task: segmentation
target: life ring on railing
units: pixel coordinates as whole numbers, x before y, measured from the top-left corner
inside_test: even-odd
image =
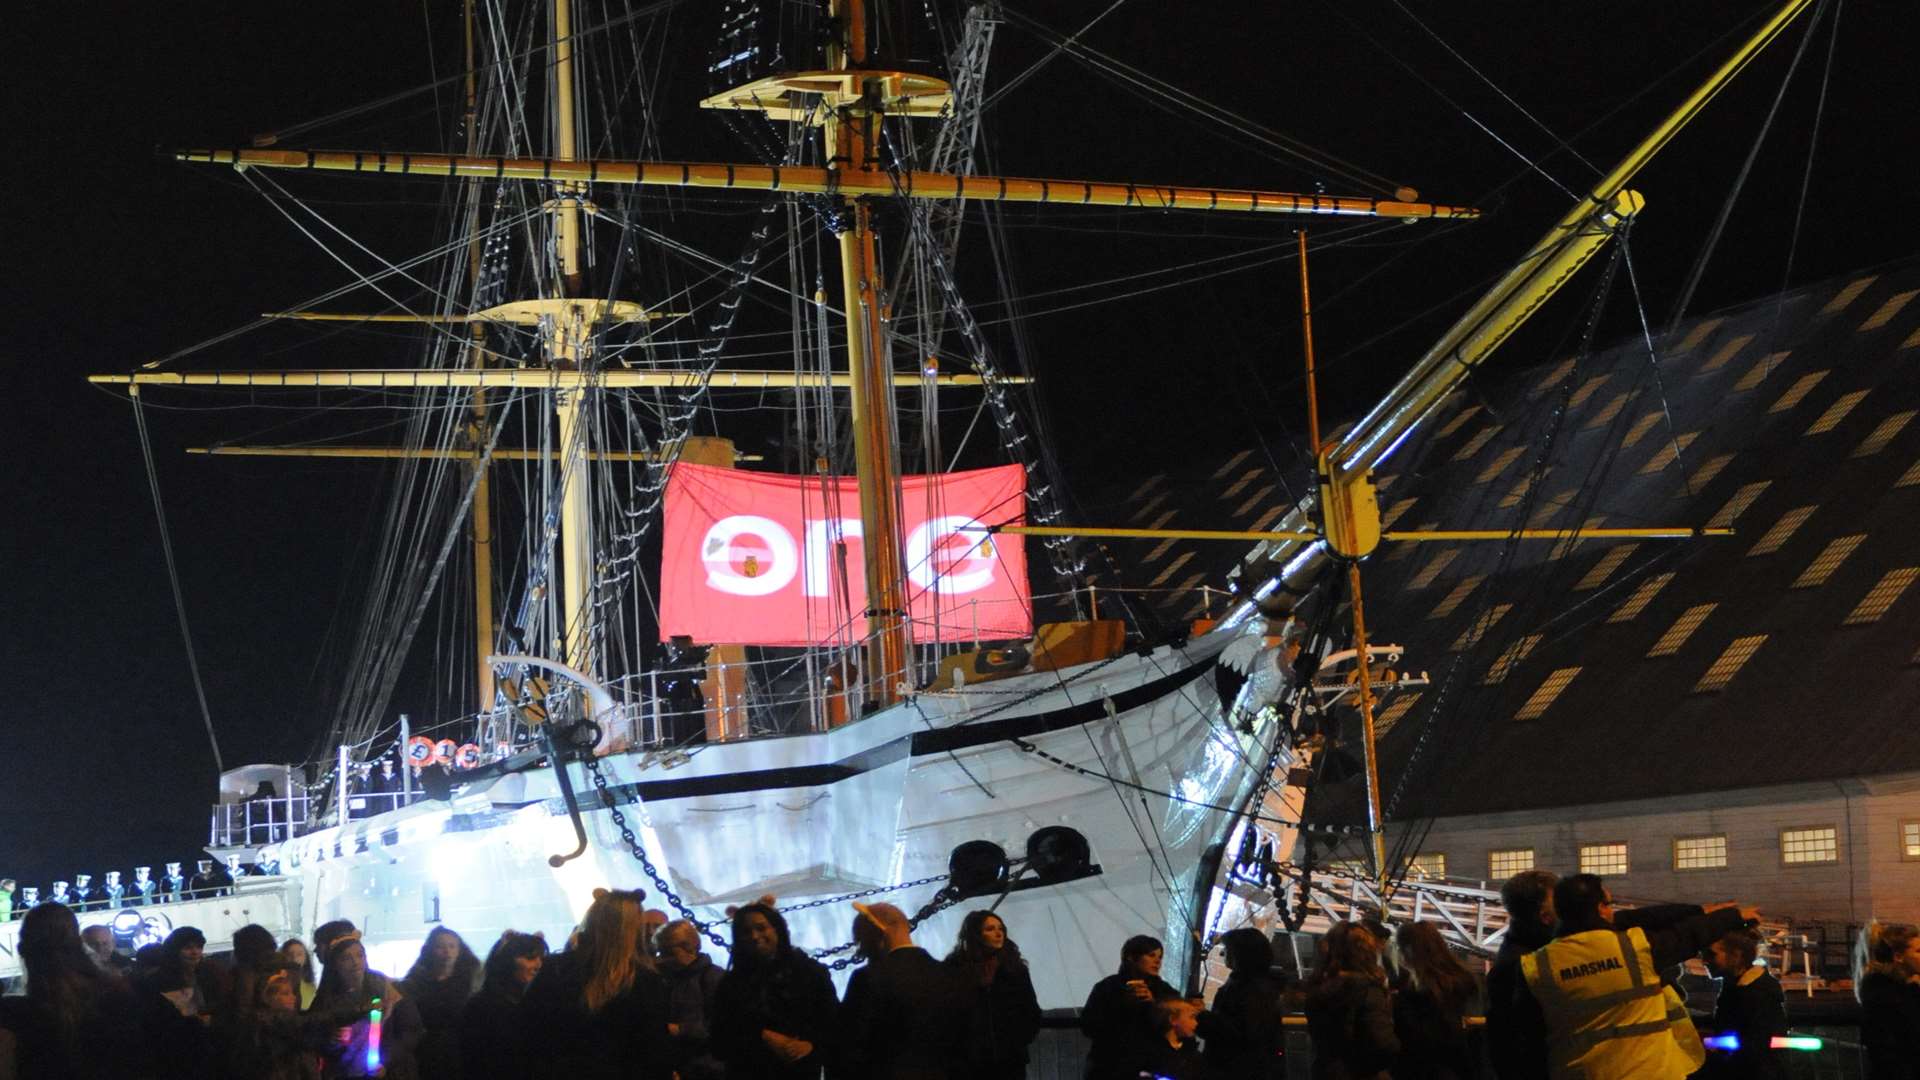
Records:
[[[473,743],[468,743],[460,746],[456,752],[453,761],[455,767],[461,769],[469,769],[476,768],[481,762],[482,752],[479,746]]]
[[[407,744],[406,753],[407,764],[417,768],[434,764],[437,759],[437,751],[434,741],[426,736],[413,736]]]
[[[441,739],[434,743],[435,757],[434,762],[450,767],[454,765],[459,746],[453,739]]]

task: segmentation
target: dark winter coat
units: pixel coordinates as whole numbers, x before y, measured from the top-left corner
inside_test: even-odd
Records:
[[[1204,1043],[1203,1056],[1210,1076],[1222,1080],[1275,1080],[1285,1074],[1281,1055],[1284,1046],[1282,985],[1268,973],[1242,974],[1236,971],[1216,992],[1211,1008],[1199,1016],[1199,1033]]]
[[[1152,1000],[1142,1001],[1136,998],[1127,983],[1141,977],[1116,973],[1095,984],[1082,1008],[1081,1027],[1091,1042],[1087,1063],[1086,1080],[1134,1080],[1147,1055],[1153,1052],[1154,1030],[1152,1011],[1154,1003],[1180,997],[1174,988],[1158,977],[1145,978]]]
[[[1393,995],[1393,1020],[1396,1035],[1402,1046],[1392,1070],[1393,1080],[1473,1080],[1479,1075],[1476,1056],[1468,1040],[1464,1022],[1467,1008],[1471,1001],[1451,1006],[1418,989],[1403,987]]]
[[[705,955],[698,955],[693,963],[684,968],[665,972],[669,997],[669,1021],[678,1026],[678,1035],[673,1037],[676,1069],[682,1080],[716,1080],[723,1075],[723,1066],[711,1050],[711,1027],[719,985],[726,974]]]
[[[952,1071],[965,1063],[967,1024],[955,1022],[968,1016],[970,996],[953,969],[936,960],[923,947],[907,946],[892,950],[867,966],[859,998],[850,997],[841,1026],[847,1035],[840,1054],[851,1075],[870,1080],[946,1080],[966,1074]]]
[[[1787,1020],[1783,987],[1771,974],[1763,973],[1743,986],[1733,979],[1723,979],[1715,1003],[1711,1026],[1712,1034],[1734,1033],[1739,1036],[1740,1050],[1732,1052],[1710,1051],[1706,1066],[1698,1076],[1705,1080],[1784,1080],[1787,1065],[1769,1045],[1772,1036],[1787,1034]]]
[[[402,991],[412,1000],[420,1015],[424,1031],[416,1052],[418,1070],[421,1080],[459,1080],[462,1074],[459,1034],[466,1005],[473,992],[473,986],[467,977],[457,974],[444,979],[410,979],[402,983]]]
[[[1372,1080],[1386,1077],[1401,1048],[1393,1024],[1393,1011],[1387,987],[1377,979],[1355,973],[1341,973],[1309,989],[1305,1011],[1314,1049],[1313,1080]]]
[[[716,992],[715,1014],[710,1023],[713,1052],[724,1063],[728,1080],[812,1080],[832,1057],[838,1000],[827,968],[791,947],[777,959],[750,969],[728,969]],[[764,1029],[812,1043],[814,1049],[806,1058],[792,1064],[781,1062],[760,1037]]]
[[[1028,968],[1024,961],[995,963],[990,981],[983,981],[983,967],[951,959],[947,961],[969,1002],[965,1055],[969,1076],[982,1078],[1025,1077],[1028,1049],[1038,1034],[1041,1012]]]
[[[468,1000],[462,1014],[459,1041],[464,1076],[476,1080],[489,1076],[520,1077],[529,1075],[523,1002],[494,987],[484,988]]]
[[[589,973],[584,956],[564,952],[550,956],[526,994],[522,1013],[532,1077],[548,1080],[667,1080],[671,1075],[672,1049],[667,1033],[667,990],[665,980],[651,971],[638,971],[630,988],[595,1011],[589,1011],[582,999]]]
[[[1920,987],[1896,974],[1873,969],[1865,974],[1857,987],[1862,1008],[1861,1041],[1865,1045],[1869,1080],[1920,1080]]]
[[[365,1063],[372,1034],[369,1006],[377,996],[381,1010],[380,1053],[385,1080],[418,1080],[414,1053],[422,1033],[419,1014],[412,1001],[381,973],[369,971],[360,995],[317,995],[310,1013],[354,1018],[339,1028],[347,1033],[346,1041],[332,1040],[323,1065],[323,1076],[329,1079],[371,1075]]]

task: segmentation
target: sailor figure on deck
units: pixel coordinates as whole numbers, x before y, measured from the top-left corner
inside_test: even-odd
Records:
[[[104,901],[104,906],[109,909],[117,909],[123,906],[123,899],[127,890],[121,881],[122,874],[118,871],[109,871],[106,875],[105,883],[101,891]]]
[[[38,887],[26,886],[21,888],[18,908],[23,911],[32,909],[41,903]]]
[[[236,854],[230,854],[225,857],[225,873],[229,886],[245,876],[249,873],[241,864],[240,856]]]
[[[83,911],[93,906],[96,897],[96,893],[91,884],[92,879],[90,874],[81,873],[75,875],[71,894],[71,905],[77,911]]]
[[[48,897],[46,902],[71,905],[71,896],[69,892],[70,883],[65,881],[55,881],[52,886],[52,891]]]
[[[217,895],[222,886],[230,883],[230,879],[223,881],[223,876],[215,871],[213,861],[209,859],[201,859],[196,862],[196,872],[188,882],[188,890],[191,895],[197,897]]]
[[[131,903],[143,905],[158,902],[158,883],[151,876],[151,866],[137,866],[135,872],[135,879],[131,887],[132,898]]]
[[[161,902],[168,903],[180,901],[188,881],[181,872],[181,862],[168,862],[165,867],[166,872],[162,880],[162,893]]]

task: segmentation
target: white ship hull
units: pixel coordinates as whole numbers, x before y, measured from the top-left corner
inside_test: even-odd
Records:
[[[1036,829],[1066,824],[1086,836],[1099,873],[1074,882],[1014,891],[998,908],[1029,958],[1043,1008],[1078,1006],[1092,983],[1117,968],[1120,944],[1132,934],[1150,933],[1167,942],[1170,978],[1186,970],[1214,883],[1208,849],[1223,842],[1235,816],[1269,768],[1270,719],[1246,734],[1228,725],[1220,694],[1239,683],[1215,662],[1233,632],[1219,631],[1189,643],[1058,672],[1022,675],[955,692],[929,693],[830,732],[704,746],[674,768],[633,752],[599,759],[610,789],[654,864],[686,905],[724,932],[724,907],[774,892],[783,906],[944,874],[953,848],[968,840],[993,840],[1017,858]],[[363,929],[378,966],[403,969],[433,924],[455,928],[482,950],[505,928],[543,931],[556,946],[564,941],[600,885],[645,889],[650,906],[670,907],[628,849],[581,763],[569,766],[591,843],[585,855],[553,870],[547,857],[575,848],[573,829],[551,768],[536,769],[473,783],[446,802],[427,802],[299,837],[282,846],[283,871],[298,880],[303,924],[348,917]],[[842,902],[790,912],[795,944],[815,951],[847,942],[853,911]],[[961,903],[923,923],[916,937],[939,955],[951,946],[965,911],[994,903],[989,897]],[[936,883],[884,896],[910,912],[934,895]],[[1095,775],[1078,773],[1008,741],[1015,737]]]

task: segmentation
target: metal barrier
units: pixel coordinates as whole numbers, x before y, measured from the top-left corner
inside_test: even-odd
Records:
[[[259,798],[236,803],[221,803],[213,807],[210,824],[209,848],[255,847],[282,842],[307,830],[311,801],[305,793],[285,797]]]

